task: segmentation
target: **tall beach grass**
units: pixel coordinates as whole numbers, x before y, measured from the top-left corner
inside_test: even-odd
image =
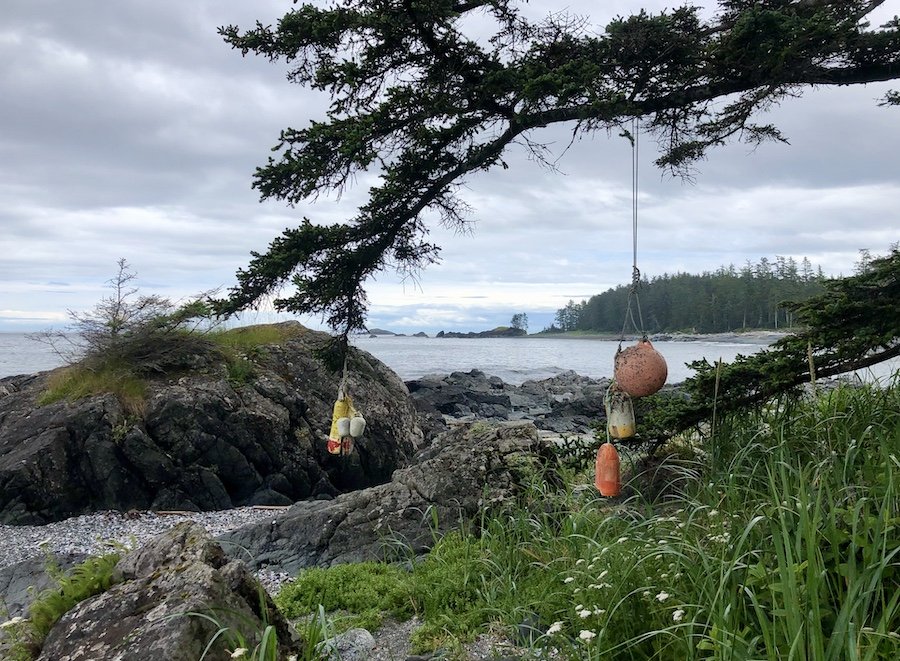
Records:
[[[404,572],[391,572],[395,603],[424,621],[414,640],[417,649],[456,649],[479,632],[498,627],[534,648],[552,647],[569,659],[900,659],[900,383],[885,387],[845,387],[815,396],[771,402],[765,409],[718,419],[714,433],[673,450],[665,460],[631,479],[639,494],[619,503],[600,498],[591,488],[591,471],[559,467],[567,487],[554,488],[538,475],[517,507],[488,516],[470,531],[455,532],[439,538],[430,554]],[[643,497],[640,488],[664,474],[670,484],[661,496]],[[305,579],[302,574],[294,590],[299,593]]]

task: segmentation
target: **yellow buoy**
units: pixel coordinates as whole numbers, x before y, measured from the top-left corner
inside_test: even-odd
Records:
[[[606,411],[608,432],[611,437],[617,439],[626,439],[635,436],[635,419],[633,405],[630,397],[613,382],[607,391],[604,401]]]

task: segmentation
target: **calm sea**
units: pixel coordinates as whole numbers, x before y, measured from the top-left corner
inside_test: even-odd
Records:
[[[406,380],[417,378],[429,374],[444,374],[454,371],[466,371],[476,368],[514,384],[519,384],[526,380],[547,378],[568,369],[593,378],[612,377],[613,358],[619,343],[605,340],[537,338],[491,339],[429,338],[381,336],[374,338],[362,336],[354,339],[354,344],[376,356]],[[765,348],[765,343],[696,341],[692,342],[661,342],[653,344],[665,357],[669,368],[668,383],[678,383],[692,374],[685,364],[700,359],[732,361],[738,354],[749,355]],[[0,377],[44,370],[59,366],[63,361],[47,346],[18,333],[0,333]],[[900,370],[900,360],[896,359],[874,367],[861,376],[867,379],[887,377]]]

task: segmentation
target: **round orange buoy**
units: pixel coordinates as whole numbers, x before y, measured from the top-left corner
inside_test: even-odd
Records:
[[[618,454],[614,446],[610,442],[605,442],[598,450],[595,466],[595,485],[599,492],[604,496],[618,496],[621,491],[620,468],[620,462]]]
[[[641,397],[656,393],[664,384],[667,377],[667,366],[664,358],[659,352],[655,350],[649,340],[642,339],[635,345],[618,352],[615,357],[614,378],[620,389],[632,397]]]

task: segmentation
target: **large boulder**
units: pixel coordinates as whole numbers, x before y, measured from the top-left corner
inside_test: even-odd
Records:
[[[536,428],[528,422],[491,424],[478,422],[471,425],[461,425],[440,437],[418,455],[411,466],[396,471],[389,483],[342,495],[331,501],[298,503],[265,523],[247,525],[223,536],[226,548],[237,557],[249,558],[256,567],[292,574],[305,567],[379,559],[399,542],[415,552],[423,552],[433,543],[435,533],[458,527],[460,519],[474,519],[487,508],[496,507],[514,498],[528,480],[539,474],[550,457],[550,450],[539,438]]]
[[[50,373],[0,379],[0,523],[43,523],[89,512],[108,509],[212,510],[250,504],[286,505],[305,498],[331,496],[385,482],[396,468],[406,463],[422,442],[422,433],[406,387],[390,369],[366,352],[351,349],[348,365],[348,387],[356,407],[368,420],[365,436],[356,443],[357,450],[348,458],[328,454],[324,444],[341,375],[317,357],[330,338],[293,322],[287,326],[291,338],[253,353],[254,376],[245,383],[235,383],[222,360],[185,374],[151,379],[142,412],[127,411],[116,397],[108,394],[38,406],[36,402],[46,387]]]
[[[295,645],[293,633],[266,593],[240,561],[229,561],[219,545],[209,538],[202,526],[185,521],[142,547],[125,555],[117,565],[113,586],[105,592],[82,601],[66,613],[50,631],[41,650],[39,661],[74,661],[79,659],[145,661],[195,661],[202,657],[208,643],[215,638],[204,658],[212,661],[229,659],[237,647],[252,649],[261,639],[266,627],[271,626],[279,645],[279,658],[286,658]],[[238,633],[245,643],[238,645]],[[226,630],[216,638],[220,628]]]

